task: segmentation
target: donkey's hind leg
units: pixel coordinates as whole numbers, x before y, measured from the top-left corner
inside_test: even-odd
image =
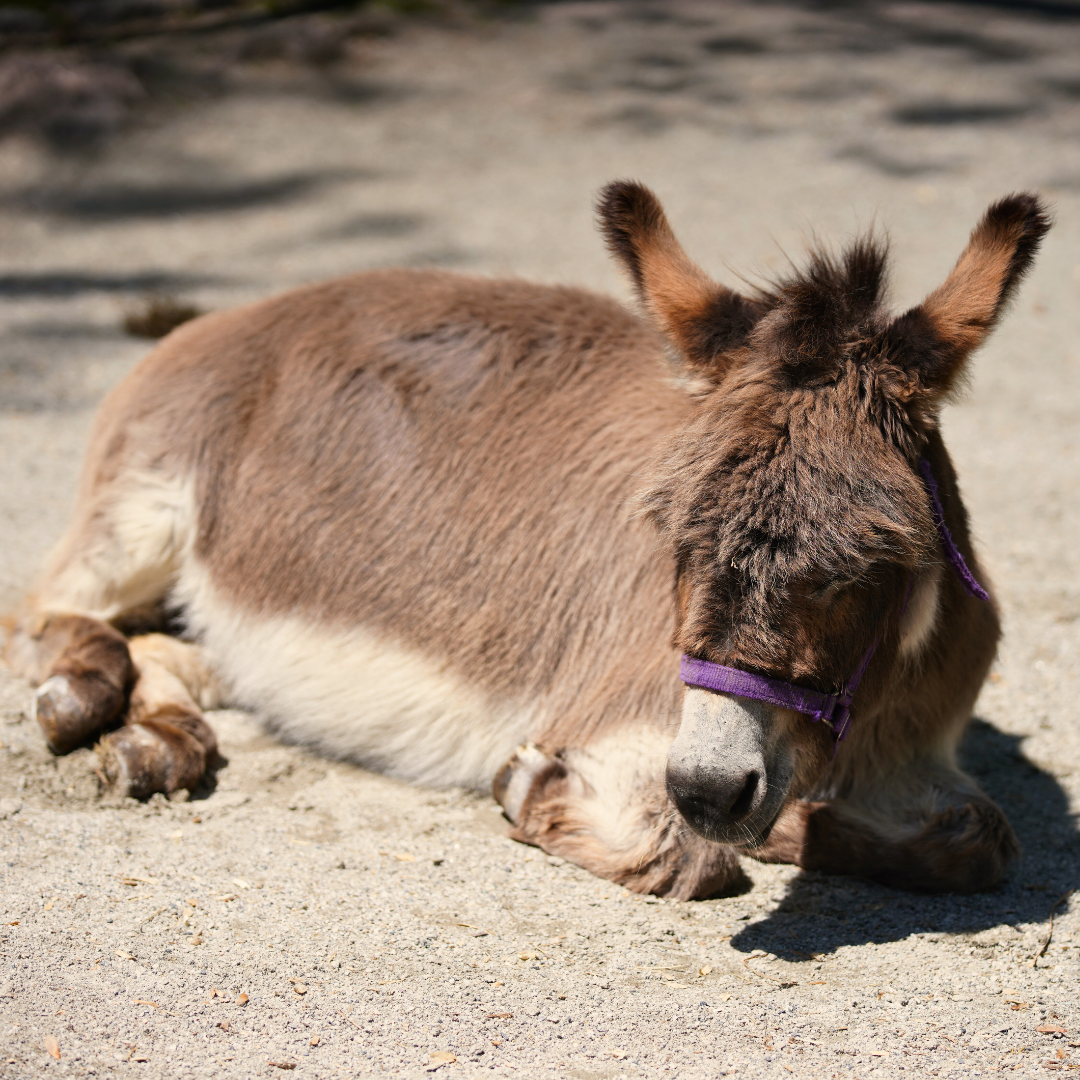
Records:
[[[124,709],[135,672],[125,637],[115,628],[97,619],[81,615],[39,615],[25,620],[19,625],[9,645],[7,658],[18,672],[39,685],[35,700],[36,717],[45,735],[49,747],[55,754],[66,754],[91,738],[114,720]]]
[[[128,641],[120,632],[101,620],[79,615],[42,616],[33,628],[24,621],[14,638],[10,657],[31,681],[41,681],[35,700],[36,715],[52,752],[64,755],[95,736],[126,710],[125,726],[103,736],[96,749],[104,776],[117,793],[139,797],[193,787],[203,775],[218,743],[201,710],[218,705],[222,690],[198,646],[159,634],[147,634]]]
[[[123,794],[146,795],[193,785],[201,775],[217,743],[201,712],[215,694],[198,648],[155,634],[129,642],[116,627],[146,622],[164,602],[182,564],[194,526],[194,501],[190,484],[166,474],[123,467],[97,457],[112,441],[97,437],[86,467],[86,477],[71,527],[53,555],[28,613],[17,625],[6,650],[7,659],[17,671],[39,685],[36,701],[37,716],[52,750],[64,754],[113,724],[127,710],[127,726],[104,737],[98,748],[105,774]]]
[[[191,789],[200,780],[217,749],[216,737],[201,711],[220,703],[221,690],[199,647],[158,633],[133,638],[129,646],[138,675],[131,694],[125,726],[104,736],[96,749],[104,776],[118,793],[142,798],[157,792],[171,793],[181,788]]]
[[[92,449],[73,521],[54,553],[24,617],[19,621],[5,651],[8,662],[21,674],[39,685],[36,704],[38,718],[51,748],[58,753],[66,753],[114,721],[124,707],[135,674],[125,640],[114,624],[151,611],[162,602],[173,582],[193,514],[188,486],[146,471],[115,471],[107,482],[96,483],[97,474],[108,471]]]
[[[664,767],[670,739],[659,732],[641,731],[601,739],[582,748],[568,748],[550,755],[531,744],[520,748],[495,778],[494,794],[514,826],[511,837],[539,847],[633,891],[689,900],[741,891],[748,882],[732,849],[697,837],[685,825],[667,795],[664,783]]]

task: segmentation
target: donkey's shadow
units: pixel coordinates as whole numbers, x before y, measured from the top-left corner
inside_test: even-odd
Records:
[[[1080,885],[1080,834],[1065,791],[1051,774],[1033,764],[1019,748],[1024,737],[1007,734],[980,719],[973,720],[961,749],[963,765],[1008,815],[1023,847],[1023,855],[1003,885],[991,892],[967,896],[907,893],[852,878],[804,873],[793,879],[783,900],[767,917],[735,933],[730,943],[741,952],[764,949],[794,963],[848,945],[897,941],[919,932],[972,933],[1006,923],[1028,923],[1045,921],[1057,900],[1070,889]]]

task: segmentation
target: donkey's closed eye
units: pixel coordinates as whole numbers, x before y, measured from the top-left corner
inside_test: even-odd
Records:
[[[871,584],[870,577],[861,575],[844,578],[836,578],[829,580],[813,589],[811,595],[816,601],[829,601],[845,590],[860,585],[867,587]]]

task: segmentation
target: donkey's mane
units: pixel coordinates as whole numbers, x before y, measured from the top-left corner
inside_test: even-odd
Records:
[[[702,402],[699,412],[665,444],[657,458],[641,504],[679,547],[695,548],[710,532],[716,557],[742,565],[756,577],[790,576],[806,569],[805,558],[812,557],[813,565],[833,572],[854,559],[873,537],[877,553],[914,554],[911,515],[899,513],[914,489],[901,470],[887,468],[913,456],[923,443],[921,425],[892,391],[892,369],[885,350],[883,297],[887,251],[884,241],[866,235],[838,256],[819,249],[811,252],[804,270],[768,284],[753,299],[768,311],[748,336],[754,351],[734,350],[727,376]],[[763,557],[774,567],[768,574]]]

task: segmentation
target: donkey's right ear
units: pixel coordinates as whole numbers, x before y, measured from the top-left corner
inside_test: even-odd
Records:
[[[1034,194],[1022,193],[1006,197],[991,205],[970,236],[969,242],[946,281],[920,304],[897,318],[886,333],[886,348],[899,367],[906,368],[920,386],[934,398],[944,398],[962,378],[967,357],[980,346],[992,330],[1031,265],[1041,241],[1052,223],[1046,205]]]
[[[629,181],[615,181],[602,190],[597,206],[598,217],[609,248],[628,270],[642,304],[694,371],[715,379],[723,376],[726,353],[742,344],[763,312],[761,306],[713,281],[690,260],[674,236],[656,196],[643,185]]]

